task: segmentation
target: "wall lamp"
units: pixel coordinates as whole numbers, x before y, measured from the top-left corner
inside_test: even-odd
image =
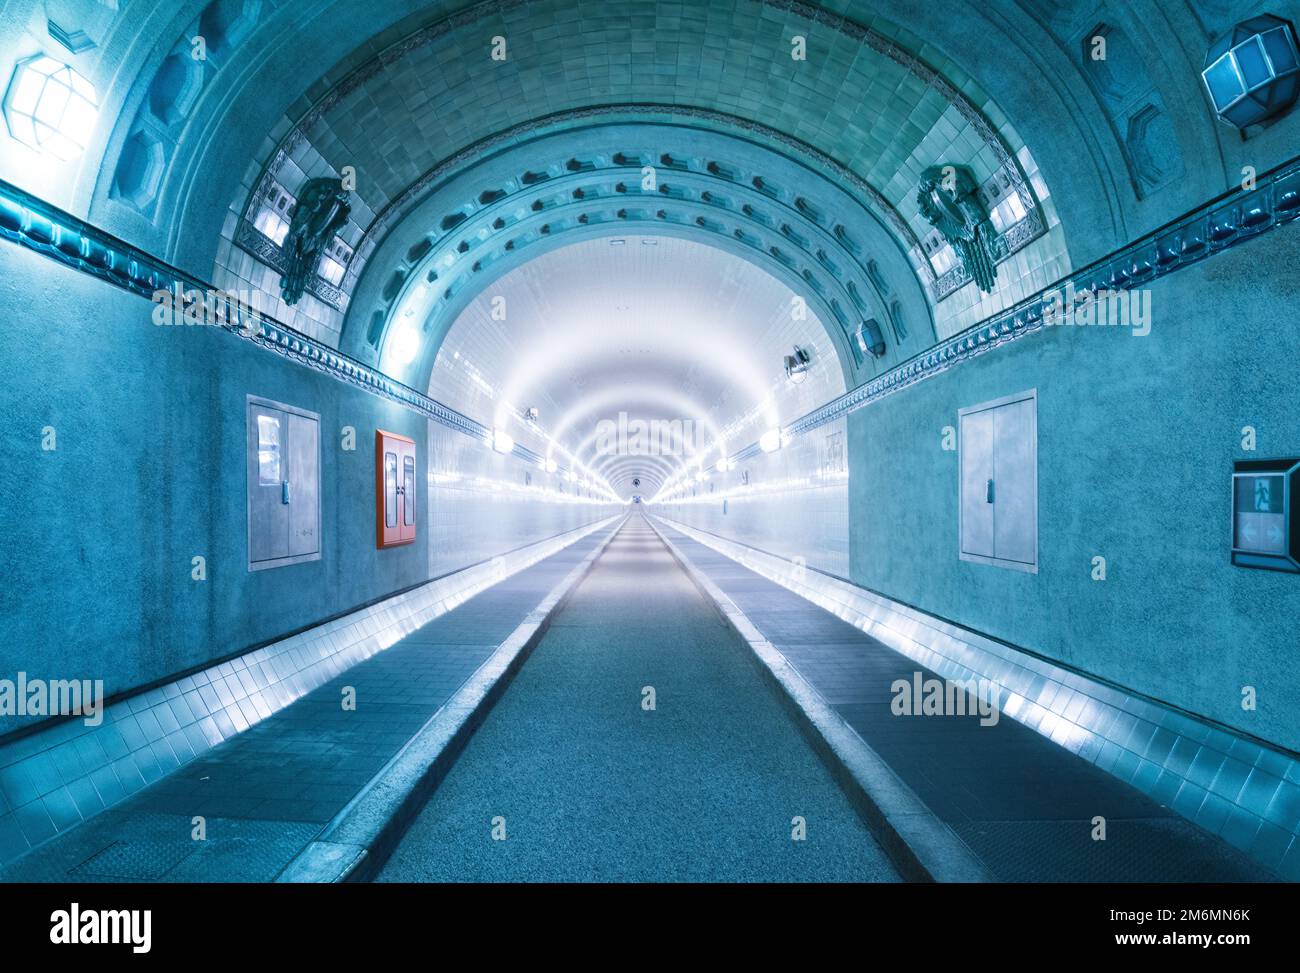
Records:
[[[1261,15],[1238,24],[1210,47],[1201,75],[1217,116],[1240,129],[1263,122],[1295,103],[1300,90],[1300,62],[1294,30],[1289,23],[1271,15]]]
[[[870,354],[874,357],[879,358],[885,354],[886,346],[882,330],[877,320],[873,318],[863,322],[856,335],[857,342],[862,352]]]
[[[794,384],[801,384],[806,377],[811,360],[809,352],[798,346],[794,346],[792,355],[784,356],[784,368],[787,379]]]
[[[89,144],[98,116],[97,96],[93,85],[71,67],[47,55],[37,55],[19,62],[4,99],[3,110],[8,127],[14,138],[30,147],[50,154],[62,160],[69,160],[81,154]]]

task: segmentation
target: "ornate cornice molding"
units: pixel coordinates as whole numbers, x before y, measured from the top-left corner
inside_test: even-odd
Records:
[[[445,426],[491,445],[492,431],[484,425],[365,364],[283,324],[237,300],[234,296],[126,243],[0,179],[0,237],[150,301],[160,291],[203,294],[220,323],[208,325],[344,383],[395,402]],[[543,457],[516,443],[513,454],[536,465]]]

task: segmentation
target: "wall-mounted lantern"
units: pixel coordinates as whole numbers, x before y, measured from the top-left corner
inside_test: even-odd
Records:
[[[1300,93],[1300,61],[1294,29],[1289,23],[1271,15],[1261,15],[1238,24],[1210,47],[1201,75],[1216,113],[1220,119],[1241,129],[1263,122],[1289,108]]]
[[[98,115],[97,94],[89,81],[69,66],[47,55],[37,55],[19,62],[4,99],[3,111],[10,133],[18,141],[63,160],[75,158],[85,150],[92,136]]]
[[[880,358],[885,354],[886,346],[883,332],[877,320],[873,318],[863,322],[856,335],[856,339],[861,350],[865,353],[870,353],[873,357]]]
[[[784,368],[787,379],[794,384],[801,384],[806,377],[811,361],[811,356],[808,351],[798,346],[794,346],[792,355],[784,356]]]

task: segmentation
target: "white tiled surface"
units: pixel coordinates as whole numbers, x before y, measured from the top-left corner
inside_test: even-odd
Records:
[[[650,512],[680,525],[690,525],[788,559],[803,558],[806,565],[835,575],[848,576],[848,479],[846,434],[847,420],[841,418],[793,439],[786,447],[774,453],[757,455],[726,474],[714,473],[706,483],[693,485],[691,495],[649,507]]]
[[[515,456],[497,453],[468,436],[431,420],[428,424],[429,498],[424,537],[428,548],[430,574],[435,577],[496,556],[501,553],[625,512],[625,506],[593,498],[557,474],[551,474]]]

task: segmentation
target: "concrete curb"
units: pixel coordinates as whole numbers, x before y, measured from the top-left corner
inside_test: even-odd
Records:
[[[648,516],[647,522],[701,592],[713,603],[727,623],[747,642],[759,666],[808,733],[809,738],[867,825],[903,876],[910,881],[957,882],[992,882],[996,880],[967,845],[947,826],[821,696],[719,587],[692,564]]]
[[[588,555],[566,575],[456,693],[441,707],[343,810],[280,872],[276,882],[321,883],[368,881],[377,874],[416,815],[450,769],[457,757],[546,631],[551,620],[627,520],[626,514]]]

